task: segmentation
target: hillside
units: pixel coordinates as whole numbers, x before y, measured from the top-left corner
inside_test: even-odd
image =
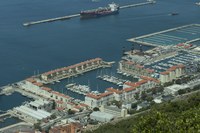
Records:
[[[86,133],[140,133],[138,132],[147,133],[145,132],[151,133],[160,132],[158,133],[175,132],[200,132],[200,92],[199,92],[189,96],[189,97],[184,100],[178,100],[174,102],[163,103],[158,105],[158,104],[152,106],[150,111],[142,115],[125,120],[123,120],[113,125],[109,123],[100,127],[94,131],[89,132],[89,131]]]

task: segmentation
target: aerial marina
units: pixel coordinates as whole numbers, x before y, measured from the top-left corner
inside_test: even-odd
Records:
[[[35,2],[28,6],[24,3],[27,7],[31,6],[30,11],[35,14],[28,14],[27,9],[22,8],[12,9],[20,12],[22,10],[21,19],[11,17],[11,21],[4,22],[7,18],[3,19],[0,25],[9,26],[1,29],[6,35],[1,36],[3,50],[1,51],[2,69],[0,70],[2,74],[0,93],[0,132],[12,133],[24,131],[31,132],[36,131],[39,133],[43,131],[54,133],[58,130],[68,131],[75,130],[77,132],[95,132],[96,128],[102,127],[108,123],[114,124],[118,121],[125,120],[131,116],[138,116],[148,111],[148,113],[155,104],[170,103],[166,101],[171,101],[182,100],[190,94],[199,92],[200,80],[200,26],[198,16],[199,6],[193,2],[185,0],[180,4],[180,0],[176,0],[182,7],[188,7],[188,11],[180,9],[169,1],[137,0],[133,3],[129,0],[116,2],[112,4],[102,0],[89,1],[71,1],[66,4],[65,2],[53,2],[49,6],[45,1],[41,2],[39,7]],[[44,16],[48,19],[61,13],[64,17],[55,18],[32,22],[22,24],[26,27],[37,24],[69,19],[70,21],[57,22],[49,24],[26,28],[20,26],[22,22],[29,20],[41,20]],[[72,18],[89,18],[95,18],[88,20],[70,19]],[[64,16],[65,12],[75,15]],[[141,6],[140,8],[128,9],[128,8]],[[58,8],[53,10],[56,3]],[[15,44],[22,44],[15,47]],[[75,12],[80,10],[79,14]],[[16,21],[18,25],[15,28]],[[9,51],[14,49],[13,53]],[[41,12],[37,12],[40,8]]]

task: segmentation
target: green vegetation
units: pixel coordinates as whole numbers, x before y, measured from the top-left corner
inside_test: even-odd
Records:
[[[41,121],[39,121],[39,122],[34,124],[34,129],[36,129],[40,131],[41,131],[41,127],[40,124],[41,126]]]
[[[99,108],[98,107],[94,107],[93,110],[94,111],[99,111]]]
[[[53,102],[52,105],[52,109],[55,109],[56,108],[56,104],[54,100],[51,102]]]
[[[69,115],[75,114],[75,111],[74,111],[70,109],[67,111]]]
[[[116,105],[119,109],[121,107],[122,103],[119,101],[114,100],[110,102],[109,105]]]
[[[182,133],[189,132],[187,133],[199,132],[200,130],[200,92],[188,96],[185,100],[178,100],[173,102],[169,102],[160,104],[156,104],[151,107],[151,110],[141,114],[140,115],[131,117],[125,120],[123,120],[115,124],[109,123],[101,126],[97,129],[94,131],[88,131],[88,133],[141,133],[166,133],[170,132],[177,133]]]

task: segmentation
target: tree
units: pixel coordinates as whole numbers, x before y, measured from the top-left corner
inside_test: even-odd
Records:
[[[121,107],[122,103],[119,101],[114,100],[110,102],[112,103],[110,104],[115,105],[119,108]]]
[[[99,111],[99,108],[98,107],[94,107],[93,110],[94,111]]]
[[[152,101],[153,99],[153,97],[148,95],[145,99],[148,101]]]
[[[134,98],[137,100],[139,100],[139,93],[135,93]]]
[[[56,117],[56,115],[54,113],[52,116],[51,114],[51,119],[55,119]]]
[[[154,104],[151,108],[151,110],[140,114],[133,117],[130,117],[125,120],[121,120],[120,122],[113,124],[106,124],[93,131],[89,131],[86,133],[113,133],[111,132],[120,133],[147,133],[145,132],[152,133],[158,133],[156,132],[165,133],[171,132],[176,133],[189,132],[193,133],[199,132],[200,126],[200,92],[197,93],[192,95],[191,95],[187,98],[183,100],[171,102],[167,102],[159,104]],[[134,110],[129,111],[132,113],[136,112]]]
[[[141,95],[141,99],[144,100],[146,99],[147,95],[145,91],[142,91]]]
[[[180,89],[179,91],[178,89],[178,94],[181,95],[186,93],[186,90],[184,89]]]
[[[132,103],[131,106],[132,109],[136,108],[138,103],[136,102],[137,103]]]
[[[57,108],[56,107],[56,104],[54,100],[53,99],[52,108],[53,109]]]
[[[69,108],[68,113],[69,115],[74,114],[76,113],[72,110],[70,109]]]
[[[40,127],[41,122],[39,121],[37,121],[39,122],[34,124],[34,128],[40,130],[41,132],[41,125]]]

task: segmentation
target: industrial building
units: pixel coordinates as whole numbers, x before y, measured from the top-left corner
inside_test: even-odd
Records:
[[[23,120],[27,122],[33,123],[37,123],[39,121],[46,119],[48,119],[52,114],[46,111],[39,109],[36,110],[26,105],[22,105],[22,106],[14,108],[13,112],[15,116],[19,117],[18,118]]]
[[[101,122],[108,122],[114,119],[114,116],[111,114],[103,112],[97,111],[95,111],[91,113],[90,116],[91,119]]]
[[[164,88],[165,95],[166,94],[177,95],[179,90],[189,88],[189,86],[187,85],[181,85],[175,84]]]
[[[127,113],[127,109],[124,108],[120,109],[116,106],[114,105],[109,106],[105,105],[100,108],[102,112],[104,112],[112,115],[117,118],[120,117],[126,117]]]
[[[40,100],[31,101],[29,104],[30,107],[36,110],[40,109],[50,111],[52,110],[53,103],[54,102],[50,101],[39,99]]]

